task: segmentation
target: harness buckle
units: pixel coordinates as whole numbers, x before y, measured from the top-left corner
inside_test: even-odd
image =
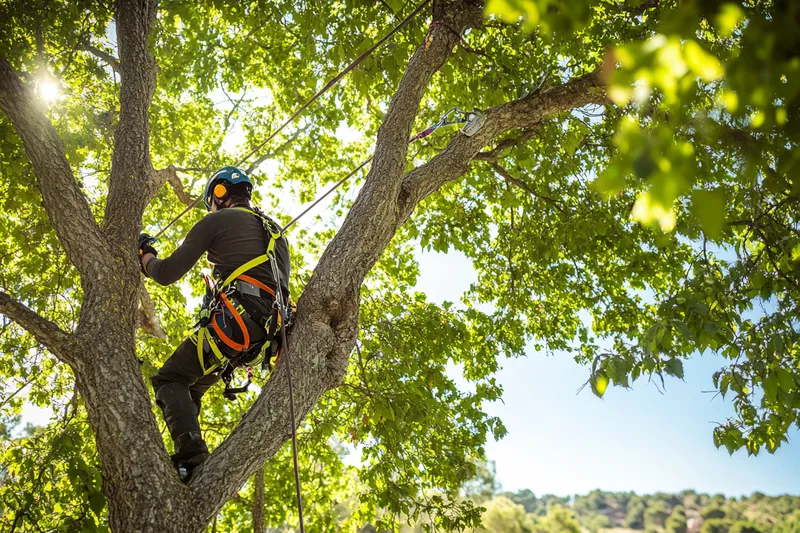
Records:
[[[240,387],[230,387],[233,375],[235,369],[232,365],[228,364],[222,373],[221,377],[225,385],[225,388],[223,392],[223,397],[231,401],[235,400],[237,394],[247,392],[249,386],[252,382],[253,372],[252,367],[247,367],[247,381]]]

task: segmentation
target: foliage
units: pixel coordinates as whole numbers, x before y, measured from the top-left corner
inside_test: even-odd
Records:
[[[640,498],[634,496],[629,503],[625,520],[625,526],[634,529],[640,529],[644,527],[644,513],[646,508],[645,505]]]
[[[483,529],[484,533],[531,533],[531,521],[526,514],[524,508],[520,505],[516,504],[507,498],[500,496],[487,503],[486,510],[482,515]]]
[[[547,0],[492,0],[486,3],[486,26],[470,31],[451,60],[434,76],[415,127],[424,128],[451,106],[486,108],[602,68],[613,104],[566,113],[506,138],[508,150],[475,162],[465,177],[428,198],[403,227],[361,289],[360,346],[352,353],[348,377],[307,416],[300,438],[310,529],[353,528],[368,521],[393,529],[402,521],[422,521],[449,531],[477,526],[481,510],[460,492],[484,462],[485,439],[506,434],[501,421],[486,414],[485,405],[501,398],[502,388],[494,376],[504,356],[521,356],[527,347],[564,352],[589,367],[588,385],[598,397],[643,378],[683,377],[683,359],[710,349],[730,361],[713,376],[719,394],[734,403],[737,415],[714,430],[715,445],[754,454],[778,449],[800,413],[799,271],[800,34],[795,3],[753,0],[731,3],[581,0],[556,4]],[[287,0],[268,3],[162,1],[151,41],[158,65],[158,87],[149,115],[154,166],[186,168],[179,178],[188,194],[199,194],[206,173],[255,147],[285,117],[410,10],[400,2],[335,1],[321,6]],[[36,87],[98,219],[103,211],[119,110],[118,77],[107,58],[89,49],[117,55],[110,3],[56,2],[6,2],[0,9],[0,51]],[[1,420],[14,418],[26,403],[52,409],[55,420],[40,433],[3,440],[2,527],[26,520],[26,527],[102,530],[106,523],[98,460],[82,406],[69,401],[74,389],[72,375],[8,317],[0,316]],[[260,204],[283,221],[366,156],[411,53],[426,37],[424,22],[407,26],[265,150],[266,161],[254,168]],[[0,287],[65,330],[75,329],[84,290],[43,208],[32,168],[8,117],[1,118]],[[200,290],[198,265],[183,286],[149,287],[169,343],[139,335],[142,377],[148,378],[189,330]],[[436,304],[413,290],[418,272],[415,249],[463,252],[473,263],[479,279],[458,304]],[[298,267],[291,282],[297,295],[354,197],[359,178],[339,191],[328,211],[290,236]],[[677,502],[626,495],[607,499],[594,492],[584,508],[594,513],[611,509],[615,521],[637,528],[662,523]],[[499,506],[517,516],[520,508],[538,518],[519,526],[538,531],[578,531],[563,498],[523,494]],[[268,466],[266,505],[273,526],[295,526],[289,456],[285,449]],[[254,398],[228,405],[217,391],[204,401],[203,424],[212,446],[220,443]],[[165,187],[149,206],[143,230],[155,231],[184,208]],[[218,521],[231,531],[247,523],[252,481],[222,511]],[[161,253],[168,254],[201,214],[195,209],[162,237]],[[434,135],[417,147],[409,166],[441,152],[453,131]],[[722,527],[740,506],[724,501],[726,510],[702,527]],[[688,513],[706,505],[682,499]],[[346,453],[358,455],[357,466],[345,466]],[[356,131],[358,140],[346,142],[342,131]]]
[[[701,533],[728,533],[729,530],[732,524],[730,520],[719,518],[712,518],[704,521],[701,529]]]
[[[553,505],[548,508],[547,515],[543,517],[536,518],[530,533],[580,533],[580,527],[571,510],[558,505]]]
[[[667,519],[664,525],[665,531],[667,533],[686,533],[687,529],[687,520],[683,506],[675,506]]]
[[[644,523],[646,528],[659,527],[663,526],[666,519],[669,515],[663,502],[657,500],[648,506],[644,513]]]
[[[692,491],[684,491],[680,494],[658,493],[650,495],[595,490],[588,494],[561,499],[552,495],[544,495],[538,498],[528,491],[504,495],[511,501],[517,501],[518,496],[539,502],[550,501],[550,505],[534,508],[535,512],[528,513],[534,524],[540,524],[539,519],[555,507],[569,509],[584,529],[590,532],[601,532],[606,529],[623,528],[632,531],[641,531],[671,533],[687,533],[689,520],[702,525],[704,533],[729,533],[733,531],[780,532],[791,531],[800,516],[800,496],[785,496],[769,497],[759,493],[737,499],[718,494],[712,497]]]

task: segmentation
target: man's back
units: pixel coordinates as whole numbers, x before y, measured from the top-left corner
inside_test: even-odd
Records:
[[[198,260],[204,252],[208,252],[208,261],[213,264],[218,279],[224,279],[243,264],[265,253],[269,238],[260,219],[252,214],[238,208],[225,208],[205,216],[192,228],[179,248],[169,257],[164,260],[153,259],[147,266],[147,273],[159,284],[170,284],[184,275]],[[288,248],[285,238],[281,237],[276,244],[275,248],[282,288],[288,298],[288,280],[290,272]],[[275,286],[271,265],[263,262],[246,273],[271,287]]]

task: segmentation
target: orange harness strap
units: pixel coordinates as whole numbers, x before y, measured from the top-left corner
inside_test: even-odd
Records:
[[[216,321],[212,321],[212,327],[222,341],[232,349],[241,352],[249,348],[250,341],[249,332],[241,316],[224,293],[219,293],[222,300],[225,305],[230,311],[244,335],[244,339],[242,344],[237,343],[226,335],[225,334],[218,325]]]

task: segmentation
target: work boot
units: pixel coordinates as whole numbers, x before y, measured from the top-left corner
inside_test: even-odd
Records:
[[[199,432],[188,432],[179,436],[175,441],[175,453],[171,455],[171,459],[177,470],[182,481],[187,481],[191,476],[192,472],[206,460],[209,455],[207,447]]]

